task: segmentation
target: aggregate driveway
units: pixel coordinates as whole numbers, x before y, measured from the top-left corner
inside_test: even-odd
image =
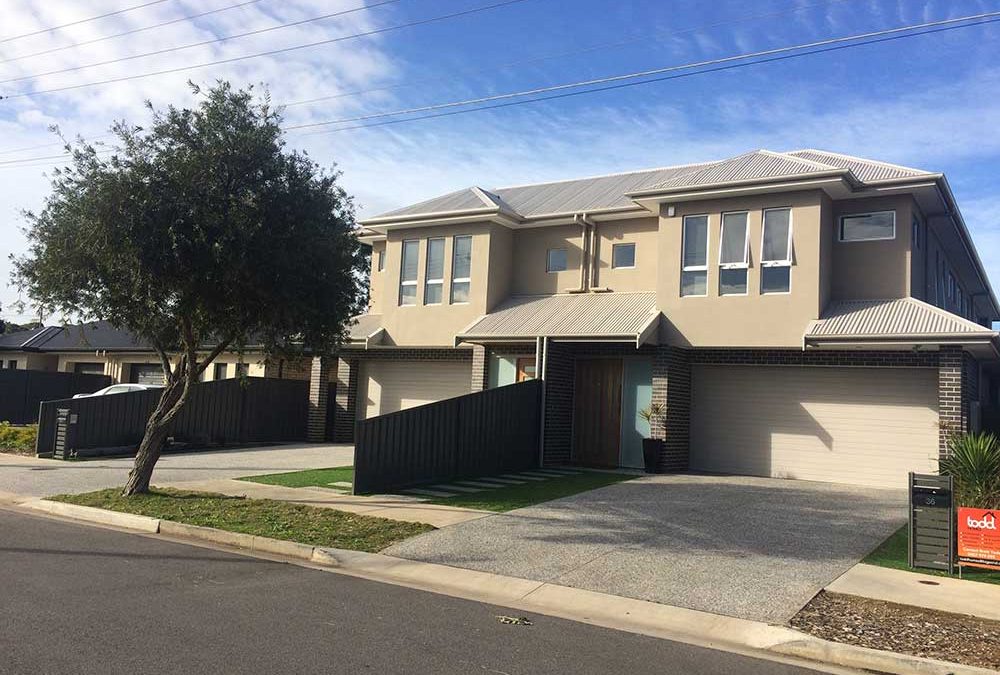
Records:
[[[153,484],[235,478],[252,475],[349,465],[353,462],[353,444],[290,444],[163,455],[159,460],[153,474]],[[40,497],[64,493],[84,492],[123,485],[133,462],[132,458],[99,459],[80,461],[66,461],[0,454],[0,492]]]
[[[444,528],[400,543],[383,552],[389,555],[491,572],[760,621],[784,624],[826,584],[845,572],[906,521],[906,492],[790,480],[706,475],[652,475],[554,501]]]

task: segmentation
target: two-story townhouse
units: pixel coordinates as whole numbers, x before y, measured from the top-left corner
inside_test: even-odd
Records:
[[[326,380],[337,380],[334,438],[350,441],[354,420],[529,378],[544,379],[544,462],[607,467],[642,467],[641,438],[648,433],[666,440],[659,467],[899,487],[909,471],[933,471],[951,433],[979,428],[982,406],[996,406],[1000,343],[991,323],[1000,319],[1000,309],[944,175],[815,149],[781,153],[761,150],[719,161],[493,190],[472,187],[366,220],[364,240],[372,245],[371,308],[352,329],[352,343],[332,362],[314,361],[313,407],[325,411]],[[654,400],[667,406],[666,422],[651,430],[637,413]],[[322,436],[323,417],[316,414],[312,433]]]

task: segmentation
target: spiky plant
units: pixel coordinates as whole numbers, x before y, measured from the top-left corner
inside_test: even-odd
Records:
[[[1000,509],[1000,441],[991,433],[982,432],[974,434],[965,434],[954,436],[949,443],[949,455],[939,462],[939,472],[943,475],[950,475],[954,478],[957,503],[962,506],[987,509]]]

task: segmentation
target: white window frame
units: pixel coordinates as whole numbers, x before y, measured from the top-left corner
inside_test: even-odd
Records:
[[[750,230],[749,211],[742,210],[738,211],[722,212],[720,222],[720,235],[718,257],[720,271],[719,276],[719,297],[725,297],[735,296],[739,297],[749,295],[749,252]],[[745,225],[744,250],[743,261],[734,263],[723,263],[723,248],[725,237],[726,215],[742,215],[746,216]],[[740,269],[745,270],[745,289],[743,293],[722,293],[722,270]]]
[[[433,237],[426,240],[425,266],[424,293],[423,299],[426,306],[435,306],[443,304],[444,298],[443,292],[444,288],[444,276],[447,241],[446,237]],[[441,242],[441,277],[431,278],[429,266],[431,261],[431,255],[430,253],[432,242]],[[427,302],[428,295],[427,291],[430,286],[437,286],[440,290],[440,302]]]
[[[708,267],[711,220],[710,214],[704,213],[698,214],[689,214],[682,217],[682,229],[681,264],[680,297],[707,297],[708,293]],[[705,239],[706,243],[705,252],[705,263],[702,265],[684,265],[686,247],[687,219],[692,218],[700,218],[705,217],[705,228],[706,232]],[[706,276],[705,291],[703,294],[685,294],[683,291],[683,276],[685,272],[705,272]]]
[[[636,269],[636,242],[621,242],[619,243],[612,243],[611,269]],[[614,264],[615,258],[614,251],[619,247],[631,247],[633,251],[633,264],[629,266],[617,266]]]
[[[794,257],[793,246],[794,214],[791,206],[766,208],[762,210],[761,229],[760,268],[771,267],[789,267],[789,283],[787,291],[764,291],[764,273],[762,268],[760,276],[760,295],[783,295],[792,293],[792,278],[791,269]],[[769,211],[788,211],[788,237],[786,249],[786,259],[770,261],[764,259],[764,241],[766,226],[766,216]]]
[[[897,235],[897,219],[895,210],[883,210],[881,211],[875,211],[859,213],[845,214],[841,215],[838,220],[838,241],[841,243],[857,243],[875,241],[884,241],[895,240]],[[861,239],[844,239],[844,220],[852,218],[859,218],[883,214],[888,213],[892,214],[892,236],[884,237],[869,237]]]
[[[452,238],[452,264],[451,268],[452,276],[450,283],[449,299],[449,303],[453,305],[464,305],[470,301],[458,302],[454,301],[454,287],[456,283],[468,283],[470,295],[471,294],[472,240],[472,235],[454,235]],[[457,241],[466,238],[469,240],[469,277],[454,277],[455,271],[456,258],[455,253]]]
[[[376,270],[383,273],[385,264],[385,249],[382,249],[377,252]]]
[[[400,278],[397,301],[399,307],[412,307],[419,305],[419,298],[414,293],[414,304],[403,303],[403,288],[411,286],[418,290],[419,272],[420,240],[414,239],[412,240],[403,240],[401,246],[400,269],[399,278]],[[406,257],[405,252],[407,243],[416,243],[417,267],[418,271],[417,278],[412,280],[403,280],[403,276],[405,269]]]
[[[563,246],[563,247],[546,248],[545,261],[546,273],[551,274],[556,274],[560,272],[566,271],[569,269],[568,260],[568,252],[567,248]],[[560,270],[554,270],[550,269],[550,253],[553,251],[563,251],[566,256],[566,264],[564,268]]]

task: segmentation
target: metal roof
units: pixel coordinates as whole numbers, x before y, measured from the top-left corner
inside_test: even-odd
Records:
[[[348,334],[351,341],[366,341],[381,332],[382,328],[382,315],[378,314],[365,314],[353,317]]]
[[[9,333],[0,334],[0,350],[19,350],[29,346],[32,341],[42,336],[50,327],[39,326],[35,328],[27,330],[22,330]]]
[[[997,337],[997,332],[952,313],[911,297],[897,299],[836,301],[830,304],[821,317],[806,332],[805,339],[895,338],[932,337]]]
[[[541,337],[564,338],[595,338],[636,340],[639,345],[655,328],[659,314],[656,308],[656,293],[590,293],[535,296],[512,296],[493,311],[479,319],[458,335],[459,340],[521,339]]]
[[[507,212],[515,217],[530,218],[610,209],[637,208],[629,194],[660,188],[671,190],[737,181],[767,180],[772,178],[805,176],[821,172],[848,171],[853,178],[861,182],[900,179],[934,174],[916,169],[820,150],[806,149],[786,153],[758,150],[721,160],[559,181],[487,190],[474,186],[385,213],[364,221],[369,222],[408,218],[482,209]]]

